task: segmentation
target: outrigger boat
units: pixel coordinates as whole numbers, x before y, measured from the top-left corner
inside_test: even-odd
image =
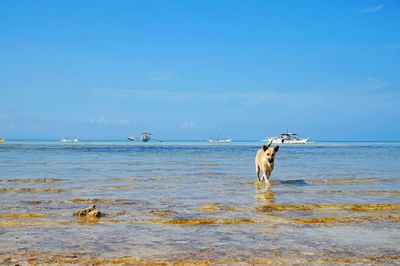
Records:
[[[268,142],[271,141],[273,145],[274,144],[305,144],[307,143],[309,139],[307,138],[299,138],[296,133],[292,133],[286,132],[288,133],[283,133],[278,136],[274,137],[271,137],[267,139]]]
[[[141,132],[142,136],[142,140],[143,142],[147,142],[151,140],[152,138],[151,139],[151,134],[152,133],[148,132],[144,131],[146,132]]]
[[[140,133],[143,134],[139,137],[137,137],[131,136],[127,138],[127,139],[131,141],[136,141],[134,140],[141,139],[142,141],[143,142],[149,142],[151,140],[157,140],[161,141],[161,140],[151,137],[152,134],[149,132],[145,131]]]
[[[208,141],[211,142],[232,142],[232,139],[222,138],[209,138]]]
[[[63,138],[59,141],[65,143],[69,143],[74,142],[75,143],[79,142],[78,138],[77,137],[73,139],[67,139]]]

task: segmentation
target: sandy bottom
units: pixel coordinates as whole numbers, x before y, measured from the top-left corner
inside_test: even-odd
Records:
[[[96,144],[62,145],[58,144],[23,144],[4,146],[0,153],[0,265],[350,265],[400,265],[400,179],[399,174],[400,145],[354,144],[312,145],[301,147],[281,147],[272,178],[271,187],[268,191],[263,183],[255,182],[254,163],[254,151],[260,144],[215,145],[161,144],[152,146],[116,144]],[[93,204],[103,213],[103,217],[86,219],[73,216],[74,212]],[[378,154],[381,160],[370,160]]]
[[[189,201],[185,206],[168,197],[155,201],[141,199],[122,195],[133,188],[123,178],[113,185],[105,185],[100,182],[97,188],[86,189],[56,178],[41,186],[39,194],[36,179],[21,181],[12,180],[13,187],[3,188],[0,193],[11,198],[0,205],[0,260],[1,264],[38,265],[44,264],[59,265],[130,265],[238,265],[337,264],[357,263],[362,264],[400,264],[400,248],[398,244],[400,224],[400,203],[304,203],[300,204],[280,203],[277,199],[288,196],[285,189],[279,190],[279,184],[267,191],[259,182],[236,184],[238,190],[248,190],[253,196],[251,203],[238,204],[233,201],[224,204],[216,195],[214,203],[210,198]],[[104,214],[99,218],[79,218],[72,216],[73,211],[94,203]],[[142,191],[158,191],[157,187],[177,182],[176,180],[148,181],[142,183],[155,182],[154,186],[143,186]],[[109,197],[73,197],[80,194],[95,195],[99,191],[109,191]],[[385,191],[372,193],[367,193],[377,201]],[[308,197],[309,191],[297,192],[299,197]],[[343,195],[339,190],[329,190],[330,194]],[[395,198],[399,191],[388,191]],[[14,186],[20,183],[24,188]]]

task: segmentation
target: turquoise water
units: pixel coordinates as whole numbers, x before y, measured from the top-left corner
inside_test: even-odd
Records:
[[[251,264],[366,263],[378,262],[384,264],[399,263],[400,213],[400,143],[350,142],[327,142],[296,146],[285,145],[278,151],[270,191],[261,182],[255,182],[254,157],[262,142],[209,143],[205,142],[170,142],[144,143],[116,141],[104,142],[96,141],[64,144],[50,141],[32,142],[15,141],[0,144],[0,262],[7,263],[27,262],[87,264],[89,260],[96,259],[98,263],[171,263]],[[105,215],[99,219],[81,220],[72,215],[75,211],[94,203]]]

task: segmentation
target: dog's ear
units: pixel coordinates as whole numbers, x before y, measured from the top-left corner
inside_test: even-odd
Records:
[[[268,148],[268,146],[264,145],[263,146],[263,151],[265,152]]]
[[[274,151],[277,152],[279,150],[279,146],[275,146],[277,147],[274,147]]]

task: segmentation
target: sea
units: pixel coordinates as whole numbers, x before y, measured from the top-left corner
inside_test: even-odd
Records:
[[[223,143],[212,143],[199,141],[141,142],[113,141],[82,141],[78,143],[62,143],[58,141],[10,141],[0,144],[0,265],[85,265],[89,264],[124,265],[309,265],[365,264],[388,265],[400,265],[400,142],[314,142],[304,145],[281,145],[276,157],[270,188],[256,179],[254,157],[264,142],[250,141]],[[76,211],[92,205],[99,209],[103,216],[84,218],[73,216]]]

